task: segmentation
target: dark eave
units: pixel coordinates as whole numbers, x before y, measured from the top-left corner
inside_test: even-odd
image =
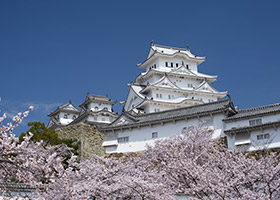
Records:
[[[29,185],[24,184],[20,183],[0,183],[0,187],[3,189],[4,189],[8,192],[24,192],[26,193],[33,192],[37,189],[36,188]]]
[[[130,115],[134,118],[134,122],[118,125],[113,125],[116,120],[107,126],[99,129],[101,131],[108,131],[127,128],[143,126],[154,124],[164,123],[170,121],[175,121],[183,119],[188,119],[197,117],[201,117],[215,114],[219,113],[223,113],[226,115],[232,115],[236,112],[230,99],[227,99],[219,101],[192,106],[175,109],[169,110],[153,113],[140,114],[134,115],[127,113],[125,115]]]
[[[79,107],[83,107],[83,106],[88,104],[91,103],[96,103],[107,104],[112,105],[116,104],[116,103],[115,99],[114,101],[110,100],[103,100],[91,99],[87,99],[87,101],[86,99],[84,103],[83,101],[83,103],[79,105]]]
[[[256,107],[248,109],[241,110],[235,115],[234,116],[223,119],[224,122],[231,122],[245,119],[249,119],[253,118],[266,116],[269,115],[276,114],[280,113],[280,104],[278,103],[279,104],[265,105],[267,106]]]
[[[81,111],[80,110],[78,111],[65,109],[61,108],[57,108],[56,110],[49,114],[47,115],[50,117],[51,117],[61,112],[63,112],[75,114],[79,114]]]
[[[280,121],[276,121],[274,122],[270,122],[258,125],[252,126],[248,126],[236,128],[234,128],[227,130],[224,131],[225,134],[229,134],[240,133],[248,132],[256,130],[263,130],[269,128],[273,128],[271,127],[275,128],[280,126]]]
[[[69,102],[61,106],[57,107],[58,108],[54,111],[48,114],[49,117],[53,116],[60,112],[63,112],[75,114],[79,114],[80,112],[80,110],[74,106],[71,102],[70,100]],[[76,110],[68,109],[66,108],[70,105],[74,107],[73,108]]]
[[[117,113],[106,110],[101,110],[97,111],[86,111],[77,118],[67,125],[70,125],[75,124],[81,122],[85,117],[86,119],[86,117],[91,115],[92,116],[99,115],[101,113],[105,113],[110,115],[113,116],[117,117],[118,115]]]

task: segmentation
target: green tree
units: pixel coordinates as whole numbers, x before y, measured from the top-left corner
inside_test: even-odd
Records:
[[[44,123],[42,122],[29,122],[28,125],[31,128],[25,133],[21,133],[20,137],[19,138],[19,142],[23,141],[24,136],[29,135],[29,133],[32,133],[33,135],[31,139],[31,141],[38,142],[42,140],[43,140],[44,144],[47,145],[56,146],[54,145],[64,144],[73,149],[72,151],[75,155],[79,155],[78,154],[79,145],[77,145],[77,140],[75,139],[69,139],[59,138],[57,133],[53,130],[47,129]]]

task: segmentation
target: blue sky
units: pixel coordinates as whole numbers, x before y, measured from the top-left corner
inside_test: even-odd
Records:
[[[280,41],[280,22],[279,1],[259,1],[255,0],[237,1],[199,1],[179,0],[169,1],[93,1],[53,0],[44,1],[32,0],[20,1],[12,0],[10,1],[0,1],[0,73],[1,77],[0,96],[2,100],[0,104],[1,113],[5,112],[10,116],[27,109],[29,105],[34,105],[35,109],[20,128],[16,129],[16,133],[27,130],[26,123],[30,121],[39,121],[48,122],[47,114],[58,106],[71,100],[77,106],[83,102],[87,93],[102,95],[108,94],[110,98],[118,101],[125,100],[128,90],[127,84],[141,72],[135,65],[144,60],[147,55],[151,39],[157,44],[179,47],[184,47],[189,44],[193,53],[199,56],[206,56],[206,62],[199,66],[199,72],[220,76],[217,81],[212,84],[217,90],[229,92],[235,105],[241,108],[247,108],[280,102],[280,94],[278,89],[280,69],[279,53]],[[116,105],[114,110],[121,112],[121,105]]]

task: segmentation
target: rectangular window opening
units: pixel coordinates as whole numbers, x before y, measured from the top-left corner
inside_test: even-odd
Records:
[[[261,125],[262,123],[262,119],[256,119],[252,120],[249,120],[249,126]]]
[[[117,139],[118,141],[118,143],[124,143],[129,142],[129,137],[121,137]]]
[[[152,134],[152,138],[158,138],[158,132],[153,132]]]

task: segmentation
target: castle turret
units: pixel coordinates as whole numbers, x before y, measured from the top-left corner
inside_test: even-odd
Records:
[[[72,123],[74,123],[83,122],[91,124],[96,125],[108,124],[115,120],[118,116],[118,114],[113,111],[112,106],[117,103],[116,102],[108,98],[108,96],[102,96],[87,94],[85,101],[80,105],[79,106],[82,110],[79,117]]]
[[[137,75],[135,83],[131,83],[128,85],[130,89],[127,99],[123,104],[125,111],[131,111],[147,113],[156,112],[177,108],[201,104],[216,101],[227,95],[227,92],[219,92],[211,86],[211,83],[217,79],[217,76],[208,75],[198,72],[198,65],[205,61],[205,57],[199,57],[191,53],[189,46],[186,49],[163,46],[151,43],[151,45],[148,56],[144,62],[138,64],[138,67],[147,70],[138,76]]]
[[[48,115],[50,118],[50,120],[47,126],[47,128],[55,129],[55,128],[59,127],[64,126],[74,121],[79,115],[79,114],[81,111],[73,105],[71,101],[69,101],[69,102],[65,104],[58,107],[57,108],[57,109],[49,114]]]

